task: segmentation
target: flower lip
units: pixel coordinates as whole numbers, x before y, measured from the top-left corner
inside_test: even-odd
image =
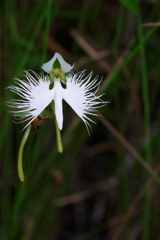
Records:
[[[52,71],[53,65],[57,59],[59,63],[60,63],[62,71],[65,73],[66,73],[70,72],[73,68],[75,66],[68,64],[70,63],[67,63],[59,53],[55,53],[53,57],[47,62],[43,64],[41,68],[47,73],[50,73]]]
[[[17,97],[9,101],[8,104],[10,110],[19,122],[24,122],[25,124],[25,128],[29,125],[30,125],[32,121],[38,117],[49,104],[50,104],[54,97],[54,89],[50,90],[49,85],[50,87],[50,81],[48,77],[47,76],[39,75],[33,72],[31,73],[26,71],[25,74],[25,78],[27,79],[23,80],[17,79],[16,84],[14,85],[9,86],[8,88],[11,92],[16,94]]]
[[[104,101],[103,102],[102,96],[104,95],[96,95],[97,92],[99,87],[100,81],[98,76],[92,79],[93,75],[92,72],[89,74],[85,73],[85,71],[84,71],[74,74],[67,80],[66,85],[66,89],[63,89],[63,93],[62,91],[64,101],[70,106],[73,110],[82,120],[85,124],[87,128],[88,132],[89,132],[90,127],[90,123],[95,123],[95,121],[91,118],[97,115],[97,112],[100,107],[104,106],[108,102]]]

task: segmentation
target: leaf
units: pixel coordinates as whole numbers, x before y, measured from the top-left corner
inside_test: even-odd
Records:
[[[137,14],[139,11],[139,0],[120,0],[121,4],[130,11],[135,14]]]

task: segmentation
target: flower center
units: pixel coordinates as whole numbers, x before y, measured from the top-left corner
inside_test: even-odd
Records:
[[[57,78],[55,79],[59,79],[63,81],[65,80],[65,74],[61,68],[53,68],[51,72],[49,74],[51,78],[52,79]]]

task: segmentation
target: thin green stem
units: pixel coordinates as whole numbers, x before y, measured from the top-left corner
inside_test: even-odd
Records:
[[[59,153],[63,153],[63,146],[62,142],[61,133],[58,127],[57,121],[55,117],[56,132],[57,147],[57,149]]]
[[[18,175],[21,182],[24,182],[24,178],[23,163],[23,155],[24,147],[26,143],[30,133],[31,127],[28,127],[25,132],[20,144],[18,155],[18,163],[17,167],[18,171]]]

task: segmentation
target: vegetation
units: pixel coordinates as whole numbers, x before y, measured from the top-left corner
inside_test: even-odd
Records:
[[[160,196],[159,189],[160,179],[159,175],[160,167],[159,161],[160,151],[160,114],[159,110],[160,92],[160,69],[159,18],[160,2],[148,0],[136,1],[121,0],[117,1],[107,0],[84,0],[80,1],[62,0],[20,0],[5,0],[0,6],[0,40],[1,44],[0,69],[0,188],[0,238],[6,240],[56,239],[73,240],[107,239],[146,240],[159,239],[159,231],[160,215],[159,204]],[[27,180],[22,184],[19,180],[17,174],[17,157],[19,146],[23,133],[22,127],[14,122],[5,104],[9,96],[6,87],[13,82],[15,77],[21,77],[24,70],[33,69],[40,73],[42,64],[52,57],[55,52],[60,52],[69,63],[74,63],[77,71],[85,69],[99,75],[102,80],[100,91],[105,94],[104,99],[111,102],[101,111],[97,119],[97,124],[92,126],[92,132],[89,136],[84,125],[66,104],[64,108],[65,125],[62,134],[64,145],[64,154],[58,154],[56,147],[56,136],[54,122],[46,121],[31,132],[24,151],[24,167]]]

